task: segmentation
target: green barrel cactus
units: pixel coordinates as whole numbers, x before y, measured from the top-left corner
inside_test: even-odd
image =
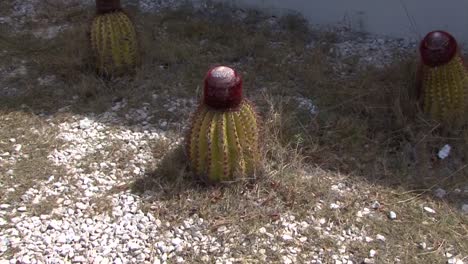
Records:
[[[137,64],[139,57],[138,52],[137,35],[133,24],[129,17],[123,11],[121,7],[120,0],[96,0],[96,7],[97,13],[92,22],[91,29],[91,44],[97,70],[100,75],[109,76],[120,76],[133,71]]]
[[[443,31],[434,31],[427,34],[420,44],[419,49],[421,57],[418,80],[419,84],[418,91],[419,99],[422,104],[423,111],[429,114],[433,118],[437,120],[449,123],[459,123],[463,117],[466,106],[466,100],[468,85],[468,76],[459,49],[458,45],[454,37],[448,33]]]
[[[217,182],[232,181],[249,178],[254,178],[255,172],[259,165],[260,157],[258,142],[259,133],[257,116],[252,103],[242,97],[242,79],[232,68],[220,66],[210,70],[205,77],[203,99],[193,116],[191,126],[187,140],[187,150],[191,167],[196,175],[209,182]]]

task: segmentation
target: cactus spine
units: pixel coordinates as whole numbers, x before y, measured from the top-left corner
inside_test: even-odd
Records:
[[[242,98],[242,81],[235,71],[228,67],[220,66],[209,71],[205,79],[204,98],[193,116],[192,123],[187,142],[187,149],[191,167],[195,174],[211,182],[230,181],[243,178],[252,177],[259,163],[260,157],[258,146],[258,123],[257,116],[252,103]]]
[[[421,62],[419,74],[421,88],[420,95],[423,105],[423,110],[434,118],[438,120],[450,123],[458,123],[463,116],[464,111],[466,107],[466,94],[468,87],[468,76],[455,39],[449,33],[442,31],[434,31],[427,34],[420,45]]]
[[[100,75],[113,76],[119,76],[127,73],[133,71],[138,61],[138,46],[136,33],[133,24],[130,19],[122,10],[119,0],[96,0],[97,13],[92,23],[91,30],[91,43],[97,70]]]

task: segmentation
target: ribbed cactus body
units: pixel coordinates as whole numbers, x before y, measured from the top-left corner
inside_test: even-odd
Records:
[[[195,173],[211,182],[229,181],[247,177],[252,177],[259,162],[258,137],[258,124],[256,114],[251,103],[244,99],[237,110],[224,111],[210,107],[202,103],[194,115],[188,141],[188,151],[191,166]]]
[[[94,54],[96,66],[98,73],[102,75],[117,76],[132,72],[136,65],[138,60],[138,46],[136,33],[133,24],[127,15],[121,11],[116,11],[101,14],[97,14],[93,21],[91,29],[91,43]]]
[[[440,120],[451,121],[455,120],[463,116],[466,105],[466,96],[468,81],[466,71],[461,58],[457,55],[447,64],[437,67],[433,67],[423,66],[422,72],[423,72],[422,84],[424,100],[423,103],[423,108],[425,112],[430,114],[432,117]]]

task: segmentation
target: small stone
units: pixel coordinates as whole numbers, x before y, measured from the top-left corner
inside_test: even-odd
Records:
[[[377,253],[376,250],[372,249],[371,249],[369,253],[369,257],[373,258]]]
[[[462,212],[466,214],[468,214],[468,204],[463,204],[461,210],[462,208]]]
[[[227,227],[226,226],[222,226],[218,228],[217,231],[223,233],[227,231]]]
[[[424,207],[423,209],[427,212],[433,214],[437,213],[435,211],[435,210],[429,207]]]
[[[335,203],[331,203],[329,207],[331,209],[338,209],[341,207],[339,205]]]
[[[425,242],[422,242],[418,244],[418,247],[423,250],[426,249],[427,246]]]
[[[293,240],[293,237],[292,236],[288,234],[284,234],[282,237],[283,240],[288,241]]]
[[[464,264],[464,261],[456,257],[448,259],[447,263],[450,264]]]
[[[175,246],[177,247],[178,246],[183,243],[183,240],[179,238],[175,238],[171,240],[171,243]]]
[[[1,204],[0,206],[0,210],[5,210],[11,207],[11,205],[9,204]]]
[[[447,193],[444,189],[440,188],[439,188],[435,190],[434,193],[435,196],[441,199],[445,197]]]
[[[16,139],[15,138],[11,138],[8,140],[12,143],[15,143],[16,141]]]
[[[365,264],[374,264],[375,262],[375,260],[371,258],[365,258],[364,261]]]
[[[28,209],[24,206],[17,208],[17,211],[20,212],[26,212],[27,210]]]
[[[77,208],[81,210],[85,210],[87,208],[87,204],[86,206],[85,204],[81,202],[77,202],[76,205]]]
[[[390,211],[388,215],[388,216],[391,220],[395,220],[397,217],[396,213],[394,211]]]
[[[374,201],[371,206],[372,208],[372,209],[376,210],[380,208],[381,205],[380,204],[378,201]]]
[[[23,146],[19,144],[15,144],[17,145],[14,145],[14,150],[17,152],[21,151],[22,147]]]
[[[376,239],[381,241],[384,242],[386,241],[386,238],[382,235],[381,234],[377,234],[376,237]]]
[[[86,258],[82,256],[78,256],[80,255],[76,256],[73,258],[73,262],[84,263],[86,262]]]
[[[454,255],[448,252],[446,252],[445,255],[447,258],[450,258]]]
[[[259,228],[259,233],[263,234],[266,233],[266,229],[264,227],[260,227],[262,228]]]
[[[87,118],[84,119],[79,122],[79,128],[82,129],[87,129],[91,127],[92,121]]]
[[[7,221],[5,219],[1,218],[0,219],[0,226],[3,226],[7,224]]]
[[[444,159],[448,157],[450,153],[451,149],[451,146],[447,144],[443,146],[438,153],[438,156],[440,159]]]
[[[365,237],[365,241],[368,243],[372,242],[374,239],[370,237]]]

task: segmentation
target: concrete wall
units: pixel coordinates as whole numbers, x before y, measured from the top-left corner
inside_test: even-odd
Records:
[[[217,0],[240,6],[256,7],[275,13],[281,13],[293,11],[298,11],[313,24],[334,25],[341,23],[347,25],[356,30],[397,37],[406,37],[418,39],[426,33],[436,29],[441,29],[449,31],[461,42],[468,43],[468,0]]]

